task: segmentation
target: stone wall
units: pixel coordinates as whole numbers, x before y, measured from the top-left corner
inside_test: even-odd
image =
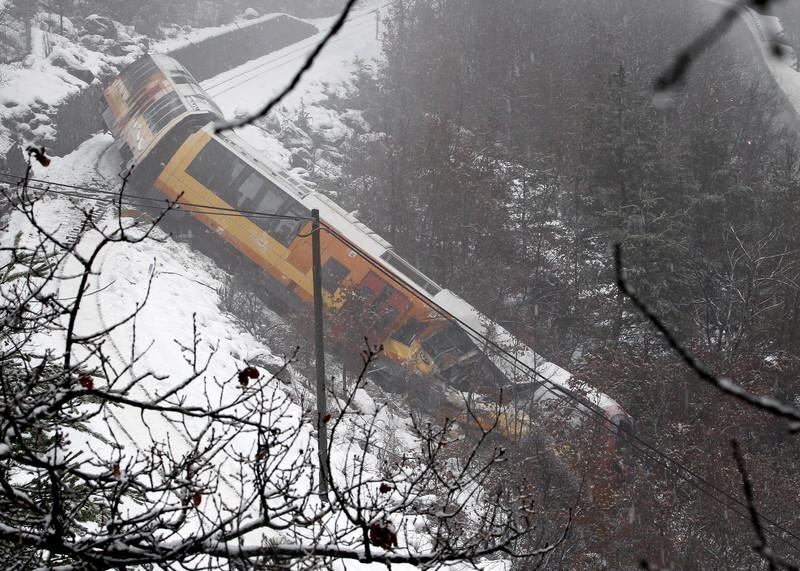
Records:
[[[168,53],[186,67],[198,81],[202,81],[254,59],[258,58],[316,34],[318,30],[315,26],[287,15],[280,15],[270,19],[244,24],[238,29],[216,36],[210,37]]]

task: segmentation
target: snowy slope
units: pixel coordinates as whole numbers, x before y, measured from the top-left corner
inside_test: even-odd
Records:
[[[385,0],[366,0],[359,3],[340,33],[330,42],[304,77],[297,89],[281,102],[285,110],[278,114],[283,119],[291,117],[302,104],[318,129],[336,121],[329,116],[329,111],[314,104],[325,98],[325,89],[342,83],[350,77],[354,57],[369,61],[379,58],[381,50],[379,38],[380,23],[389,11]],[[333,22],[333,18],[310,21],[320,29],[320,33],[303,41],[228,71],[206,81],[201,84],[230,119],[256,110],[285,87]],[[274,135],[252,126],[236,131],[253,147],[288,167],[289,152]]]
[[[192,344],[192,327],[196,323],[201,336],[198,350],[200,361],[209,363],[206,373],[179,393],[190,403],[202,404],[205,398],[224,401],[235,397],[242,390],[235,381],[237,372],[250,363],[282,363],[283,348],[270,349],[241,329],[236,320],[220,311],[218,292],[225,274],[207,258],[157,232],[158,240],[135,245],[121,244],[112,246],[97,261],[87,301],[79,315],[78,332],[87,335],[106,328],[142,308],[135,321],[113,330],[107,348],[111,366],[121,371],[130,361],[131,354],[141,355],[128,374],[133,377],[153,372],[164,378],[135,389],[134,397],[151,399],[165,393],[193,372],[184,349]],[[187,438],[201,431],[200,424],[177,425],[177,419],[155,413],[142,415],[125,407],[113,407],[103,422],[93,427],[95,437],[73,435],[97,453],[111,453],[104,442],[118,440],[130,456],[166,439],[177,453],[189,449]],[[289,106],[321,97],[325,81],[334,84],[349,76],[349,66],[341,65],[356,56],[373,57],[379,53],[373,13],[362,11],[325,53],[299,92],[290,97]],[[112,148],[110,135],[97,134],[68,156],[55,158],[47,170],[37,166],[33,176],[58,183],[116,188],[119,159]],[[277,91],[289,77],[317,37],[297,50],[271,56],[232,73],[257,74],[222,97],[223,108],[232,113],[245,104],[259,105],[267,95],[261,73],[269,66],[271,91]],[[58,87],[34,80],[39,74],[47,78],[53,67],[43,61],[20,72],[16,79],[22,86],[12,93],[0,91],[0,97],[22,107],[42,99],[54,104],[71,90],[71,83],[56,73]],[[80,219],[82,208],[98,207],[95,202],[51,194],[40,200],[36,211],[43,225],[65,236]],[[308,381],[294,371],[289,388],[275,390],[275,399],[289,401],[285,422],[296,423],[309,438],[312,434],[307,412],[297,401],[297,394],[307,394]],[[413,448],[415,440],[406,430],[406,420],[382,411],[377,421],[381,432],[391,435],[396,445]],[[8,246],[18,233],[31,239],[33,231],[21,215],[12,215],[7,231],[1,239]],[[75,293],[77,264],[66,266],[56,292],[66,300]],[[274,139],[253,128],[249,131],[250,140],[282,157],[288,152]],[[237,489],[231,484],[237,467],[230,462],[219,468],[223,481],[219,493],[232,501]],[[410,520],[395,523],[422,547],[429,543]],[[38,338],[39,347],[59,350],[62,340],[58,332]],[[239,439],[234,448],[243,455],[253,454],[253,435]],[[361,390],[356,407],[368,414],[377,410],[369,397]],[[101,238],[96,231],[85,236],[80,247],[84,253]],[[338,564],[337,569],[368,569],[385,567],[351,562]],[[99,226],[115,224],[113,209],[106,209]],[[349,459],[341,453],[334,453],[333,467],[343,467]],[[486,569],[505,569],[505,563],[486,563]],[[392,567],[408,571],[412,566],[396,565]],[[377,470],[378,460],[369,461]]]
[[[96,77],[111,74],[143,53],[140,36],[134,38],[124,26],[118,26],[117,50],[103,50],[76,43],[77,31],[68,18],[64,18],[64,35],[46,29],[56,29],[47,22],[44,14],[38,14],[32,32],[32,52],[24,61],[0,66],[0,153],[4,153],[10,145],[14,135],[20,136],[24,143],[40,144],[44,141],[52,140],[54,133],[50,118],[58,105],[67,97],[87,87],[88,76],[83,80],[67,69],[88,72]],[[11,125],[15,126],[13,134],[10,129]]]
[[[89,335],[112,326],[141,308],[136,320],[113,330],[106,344],[107,366],[121,371],[138,356],[125,378],[135,378],[152,372],[155,376],[133,389],[130,396],[148,401],[173,390],[194,373],[185,347],[191,347],[195,322],[199,333],[198,362],[208,364],[205,373],[177,392],[187,406],[203,406],[210,402],[231,402],[243,392],[236,380],[238,370],[252,363],[282,363],[283,357],[255,340],[230,316],[220,312],[218,293],[224,273],[204,256],[158,232],[155,240],[135,245],[115,243],[98,258],[87,297],[78,318],[77,335]],[[99,458],[111,458],[114,453],[107,442],[120,442],[124,461],[131,461],[154,445],[168,446],[178,456],[191,450],[192,439],[203,433],[205,422],[159,413],[145,413],[122,406],[108,408],[105,416],[91,426],[92,434],[74,433],[70,439]],[[112,161],[107,150],[108,136],[99,134],[73,153],[56,161],[47,176],[62,183],[81,184],[87,175],[103,173]],[[283,403],[283,416],[269,425],[303,431],[296,452],[299,457],[304,447],[314,459],[310,403],[303,407],[296,397],[310,383],[295,372],[285,388],[273,382],[272,403]],[[64,238],[80,220],[82,208],[99,205],[87,200],[47,194],[36,204],[39,223]],[[415,440],[406,430],[407,420],[382,411],[378,415],[379,434],[390,435],[399,455],[412,450]],[[237,474],[241,466],[236,462],[224,462],[219,468],[221,482],[215,499],[235,505],[238,493]],[[55,285],[59,298],[74,298],[80,266],[73,260],[63,268],[61,282]],[[331,459],[334,469],[345,470],[350,464],[352,437],[346,437],[351,429],[347,425]],[[34,234],[24,217],[14,212],[2,240],[6,247],[20,234],[32,241]],[[225,454],[252,457],[256,451],[253,433],[236,437]],[[420,525],[412,517],[394,523],[419,547],[430,543],[416,528]],[[64,346],[60,331],[38,337],[39,350],[51,349],[57,353]],[[362,390],[357,396],[357,406],[368,422],[377,407]],[[78,251],[86,254],[100,240],[100,233],[90,231],[80,242]],[[112,230],[116,223],[113,208],[108,208],[97,225]],[[369,569],[382,567],[347,561],[334,568]],[[367,463],[378,475],[379,459],[368,454]],[[312,465],[299,485],[308,487],[313,469]],[[504,569],[503,563],[487,563],[487,569]],[[209,514],[214,510],[211,500],[203,509]],[[336,530],[336,517],[326,524]],[[396,565],[401,570],[414,569],[407,565]],[[138,507],[128,506],[132,514]],[[349,422],[358,423],[357,415]]]

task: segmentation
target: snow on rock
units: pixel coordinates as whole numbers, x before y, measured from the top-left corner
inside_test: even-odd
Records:
[[[97,41],[86,41],[84,45],[78,44],[73,36],[77,35],[71,23],[66,21],[64,31],[65,35],[45,31],[38,27],[31,28],[33,52],[20,62],[0,65],[0,153],[5,153],[13,142],[14,137],[20,137],[24,143],[38,143],[43,140],[51,140],[56,134],[52,126],[38,127],[50,121],[58,105],[67,97],[77,93],[98,77],[108,76],[134,60],[144,49],[114,26],[116,41],[99,35],[83,37],[84,41],[95,37]],[[29,121],[33,115],[37,115],[37,125],[31,125]]]
[[[242,14],[242,18],[246,20],[250,20],[255,19],[259,17],[259,15],[258,11],[251,7],[247,8]]]
[[[86,17],[84,21],[84,28],[89,34],[96,35],[111,39],[116,39],[118,35],[117,29],[113,21],[109,18],[95,14],[93,14]]]

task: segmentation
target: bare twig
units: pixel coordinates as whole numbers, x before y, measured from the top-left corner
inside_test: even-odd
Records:
[[[262,108],[258,111],[246,117],[240,119],[219,123],[215,128],[215,132],[217,133],[252,124],[259,119],[264,117],[281,101],[296,88],[303,76],[312,66],[315,60],[329,41],[341,30],[351,10],[358,0],[348,0],[339,16],[333,25],[325,36],[315,48],[295,75],[289,85]]]
[[[315,475],[313,441],[303,419],[303,401],[293,402],[273,376],[250,366],[225,378],[214,375],[208,367],[211,358],[198,358],[200,333],[194,317],[191,344],[178,343],[188,370],[170,375],[133,371],[149,348],[137,349],[137,321],[144,303],[120,321],[107,325],[98,306],[100,328],[90,334],[78,334],[75,324],[102,268],[102,252],[113,244],[137,244],[149,237],[154,221],[137,230],[118,221],[102,226],[91,222],[92,212],[81,208],[80,235],[67,241],[48,228],[54,221],[37,219],[32,197],[22,188],[12,203],[34,234],[2,250],[10,261],[0,267],[0,297],[7,304],[0,316],[0,469],[0,559],[12,561],[14,568],[116,568],[140,566],[195,568],[197,560],[239,568],[269,565],[296,569],[329,568],[332,559],[418,564],[427,570],[460,560],[477,569],[476,559],[495,554],[508,558],[545,557],[566,539],[571,519],[554,545],[529,540],[536,512],[532,495],[503,486],[486,493],[496,467],[505,460],[501,448],[478,454],[479,447],[488,447],[490,431],[484,430],[479,440],[463,447],[457,461],[449,450],[460,445],[451,420],[444,427],[412,432],[419,444],[409,451],[409,462],[379,463],[378,451],[386,449],[382,411],[348,414],[369,366],[381,349],[367,344],[363,371],[332,425],[330,442],[342,447],[328,473],[333,500],[325,504],[307,490]],[[43,357],[36,352],[34,336],[54,329],[63,341]],[[74,296],[47,295],[64,278],[77,282]],[[118,347],[109,335],[119,328],[128,331],[130,354]],[[422,523],[425,539],[409,521],[411,517]],[[113,415],[124,408],[125,425]],[[155,393],[147,388],[156,381],[161,385]]]
[[[712,26],[708,28],[681,50],[675,57],[671,65],[662,73],[658,76],[654,83],[654,91],[659,92],[664,92],[682,83],[689,69],[695,60],[727,33],[743,10],[750,8],[754,8],[762,11],[767,9],[776,0],[739,0],[728,7]]]
[[[742,484],[746,502],[750,516],[751,523],[759,543],[753,546],[754,551],[763,557],[767,562],[769,571],[775,571],[778,569],[784,569],[790,571],[800,571],[800,568],[785,561],[776,555],[769,546],[761,523],[759,514],[755,506],[753,488],[740,448],[736,439],[731,440],[732,452],[742,479]]]
[[[621,244],[615,244],[614,249],[615,276],[618,288],[634,305],[637,309],[664,338],[671,349],[675,351],[688,367],[696,373],[701,379],[724,393],[732,396],[756,408],[793,422],[793,431],[796,423],[800,423],[800,410],[771,397],[766,397],[750,394],[742,387],[730,379],[717,376],[695,358],[686,348],[682,346],[670,330],[656,314],[638,297],[625,280],[621,258]]]

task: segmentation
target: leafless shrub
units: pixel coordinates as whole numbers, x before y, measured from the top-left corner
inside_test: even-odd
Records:
[[[0,271],[3,305],[0,314],[0,555],[7,568],[119,569],[134,565],[194,569],[229,565],[233,568],[327,568],[334,559],[414,564],[435,569],[455,560],[477,564],[485,556],[543,556],[555,546],[517,547],[535,529],[532,500],[523,490],[491,492],[483,486],[504,461],[505,451],[488,443],[491,430],[484,430],[475,445],[460,443],[466,452],[456,465],[444,453],[459,442],[449,427],[418,426],[411,431],[418,445],[403,462],[391,462],[381,449],[398,443],[380,436],[378,414],[347,414],[376,353],[366,350],[360,378],[325,428],[330,430],[329,495],[319,497],[314,434],[302,407],[288,396],[276,375],[250,364],[225,379],[209,375],[210,356],[201,355],[202,330],[196,327],[190,342],[181,347],[189,372],[179,379],[143,368],[143,352],[132,342],[127,362],[119,363],[109,353],[109,336],[119,328],[135,327],[143,305],[116,322],[89,333],[76,326],[92,295],[91,286],[101,254],[112,244],[131,244],[153,239],[154,224],[122,217],[126,199],[119,193],[114,224],[102,226],[90,210],[84,212],[78,230],[52,229],[39,218],[46,193],[33,191],[23,184],[3,190],[4,197],[32,230],[2,248]],[[69,281],[73,296],[64,296],[56,286]]]

